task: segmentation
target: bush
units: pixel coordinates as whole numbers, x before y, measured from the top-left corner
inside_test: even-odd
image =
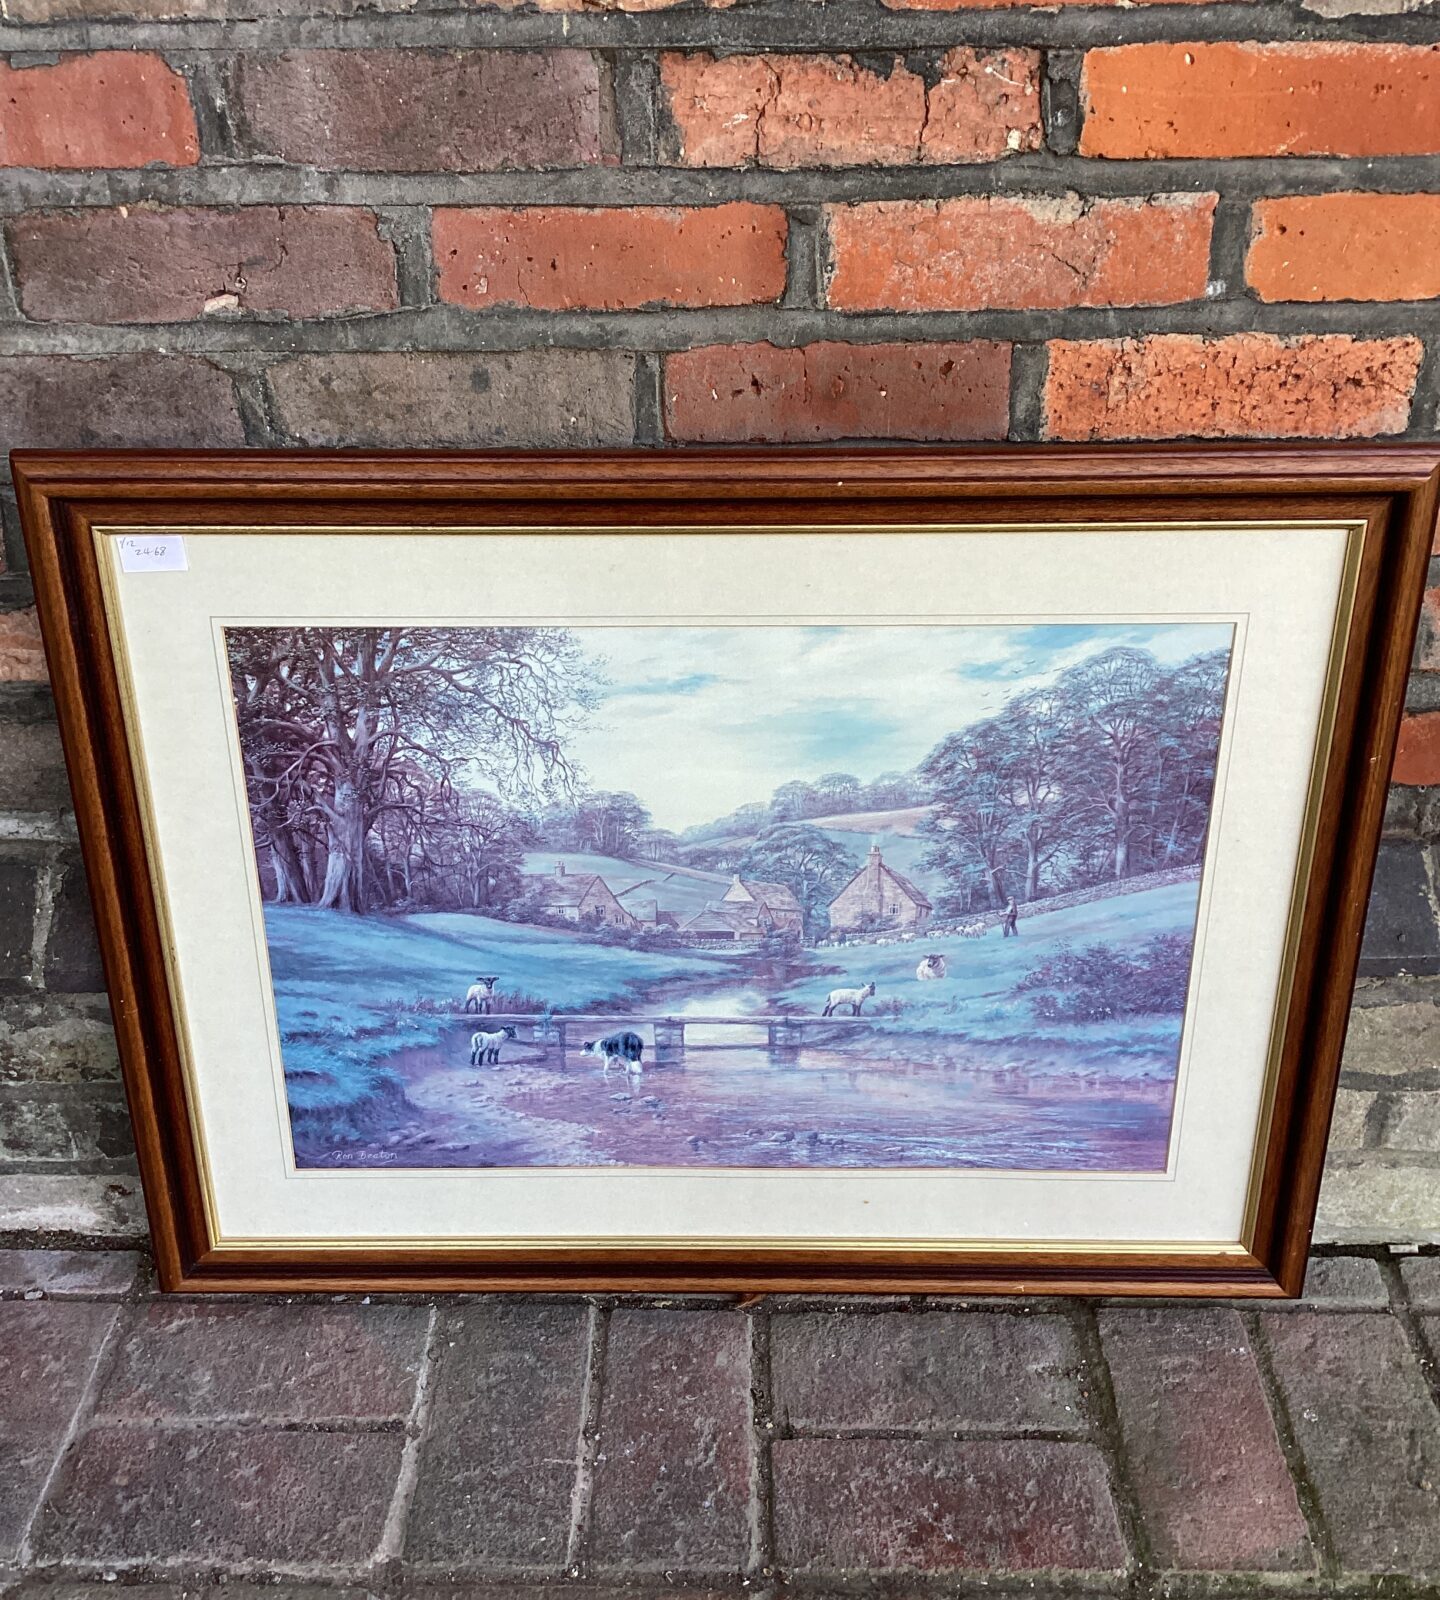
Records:
[[[1096,944],[1078,951],[1063,946],[1051,959],[1030,971],[1011,992],[1028,1000],[1037,1018],[1047,1022],[1088,1022],[1137,1015],[1183,1012],[1188,989],[1191,943],[1188,935],[1166,934],[1152,939],[1133,954],[1123,954],[1106,945]]]

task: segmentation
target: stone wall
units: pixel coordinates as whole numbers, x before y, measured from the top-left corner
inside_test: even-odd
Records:
[[[339,0],[5,0],[0,46],[0,445],[650,445],[742,441],[1435,436],[1440,395],[1440,53],[1434,9],[1381,0],[1264,0],[1224,5],[969,5],[960,0],[756,0],[729,5],[540,0],[539,6]],[[12,499],[2,491],[5,572],[0,577],[0,1231],[113,1239],[139,1227],[131,1153]],[[1440,586],[1419,649],[1324,1202],[1325,1237],[1440,1240],[1440,973],[1432,842],[1440,831]]]

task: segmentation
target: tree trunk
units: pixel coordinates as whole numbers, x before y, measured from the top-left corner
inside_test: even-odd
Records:
[[[1027,833],[1026,842],[1027,853],[1024,898],[1027,902],[1036,900],[1039,896],[1040,861],[1037,841]]]
[[[328,853],[324,883],[319,903],[322,907],[356,913],[366,910],[365,873],[365,844],[366,826],[358,796],[349,782],[337,786],[334,804],[334,815],[328,823]]]

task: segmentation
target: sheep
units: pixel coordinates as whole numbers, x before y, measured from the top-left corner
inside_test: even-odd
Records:
[[[945,978],[947,974],[947,967],[943,954],[931,953],[923,958],[917,966],[915,976],[918,981],[931,981]]]
[[[501,1044],[516,1039],[516,1029],[510,1025],[506,1025],[494,1032],[478,1031],[471,1035],[470,1063],[472,1067],[482,1064],[498,1065]]]
[[[872,981],[860,988],[846,989],[838,989],[830,991],[821,1016],[830,1017],[839,1006],[848,1005],[851,1009],[851,1016],[859,1017],[864,1000],[876,993],[876,984]]]
[[[482,976],[477,978],[467,991],[464,1008],[467,1013],[488,1015],[492,1013],[494,988],[499,976]]]
[[[975,919],[957,925],[955,930],[959,937],[970,939],[982,937],[986,930],[983,920]]]
[[[612,1067],[623,1067],[626,1072],[638,1075],[643,1072],[642,1052],[644,1047],[642,1038],[632,1031],[624,1031],[593,1041],[583,1041],[582,1052],[601,1058],[604,1062],[602,1077],[607,1077]]]

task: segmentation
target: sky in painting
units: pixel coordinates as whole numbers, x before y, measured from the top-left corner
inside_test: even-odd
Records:
[[[1148,649],[1166,666],[1230,645],[1229,623],[1136,624],[955,626],[731,627],[579,627],[573,632],[605,681],[600,707],[571,747],[593,788],[637,792],[661,827],[677,830],[724,815],[742,803],[766,799],[780,783],[844,770],[863,780],[915,766],[944,735],[1001,709],[1014,696],[1040,686],[1071,665],[1120,644]]]

